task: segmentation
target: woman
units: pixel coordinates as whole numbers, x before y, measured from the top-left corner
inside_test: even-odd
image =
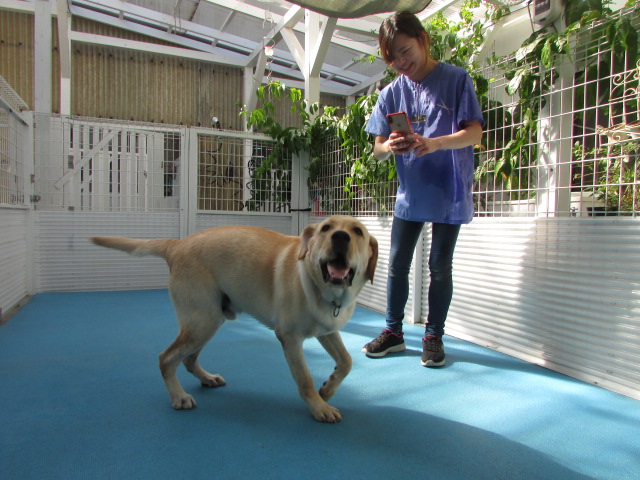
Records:
[[[452,260],[460,226],[471,221],[474,213],[472,194],[474,162],[473,145],[481,141],[483,120],[473,83],[465,69],[434,60],[430,55],[430,38],[419,19],[409,12],[398,12],[383,22],[379,32],[380,49],[385,62],[400,75],[381,91],[365,130],[375,136],[374,156],[381,161],[395,154],[399,181],[392,227],[387,290],[386,327],[378,337],[364,346],[363,352],[372,357],[382,357],[388,353],[405,351],[402,326],[409,288],[408,276],[414,251],[425,222],[432,223],[432,240],[429,258],[430,280],[428,296],[429,309],[423,341],[422,366],[437,367],[446,364],[442,337],[453,290],[452,277]],[[407,112],[414,133],[391,132],[386,115],[394,112]]]

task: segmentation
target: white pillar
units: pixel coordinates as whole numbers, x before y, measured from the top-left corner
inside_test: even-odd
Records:
[[[34,26],[34,56],[34,76],[35,94],[34,111],[41,113],[51,113],[52,109],[52,31],[52,26],[51,5],[49,0],[36,0],[34,4],[35,21]]]
[[[60,114],[66,115],[70,115],[71,111],[71,44],[69,32],[70,32],[70,15],[68,11],[66,0],[57,0],[57,13],[58,39],[60,62]]]

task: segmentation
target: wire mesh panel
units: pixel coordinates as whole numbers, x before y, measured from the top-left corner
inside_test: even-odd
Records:
[[[338,138],[328,138],[325,143],[321,158],[312,161],[309,192],[313,215],[349,214],[361,216],[374,216],[385,215],[393,212],[397,187],[397,178],[385,175],[381,181],[378,172],[390,170],[388,162],[367,161],[363,159],[347,160],[346,148],[342,146]]]
[[[585,45],[575,53],[579,59],[577,63],[578,72],[573,96],[574,106],[574,137],[572,171],[572,192],[577,192],[582,200],[587,198],[587,210],[590,215],[614,215],[637,216],[640,212],[640,60],[634,65],[627,54],[622,60],[615,60],[619,53],[614,52],[602,41]],[[582,215],[586,209],[578,204],[577,213]]]
[[[240,211],[244,209],[243,183],[243,145],[241,140],[209,135],[198,135],[199,160],[198,164],[198,209],[206,210]]]
[[[483,114],[485,121],[481,150],[476,152],[476,181],[474,186],[476,210],[477,216],[527,216],[536,214],[535,203],[535,192],[540,183],[534,166],[538,148],[537,139],[531,137],[530,131],[526,136],[518,138],[517,149],[515,139],[526,120],[525,113],[517,105],[518,97],[506,94],[506,88],[511,81],[505,76],[507,66],[503,64],[488,67],[481,73],[487,78],[493,79]],[[540,66],[531,66],[538,71]],[[512,147],[517,153],[512,153]]]
[[[197,175],[198,195],[197,207],[199,211],[289,213],[291,208],[292,168],[292,159],[288,156],[274,158],[272,140],[264,138],[251,138],[254,136],[222,131],[198,134],[198,171]]]
[[[157,125],[130,123],[108,122],[73,117],[38,115],[35,121],[35,155],[40,174],[36,176],[36,192],[40,197],[39,209],[61,210],[143,212],[171,211],[177,209],[179,198],[179,179],[181,143],[183,132],[178,128],[164,128]]]
[[[477,153],[476,181],[474,186],[477,215],[493,217],[514,216],[598,216],[602,215],[637,216],[640,212],[640,166],[638,160],[640,149],[640,121],[639,100],[640,62],[635,63],[636,56],[612,48],[603,30],[601,35],[589,33],[576,38],[570,55],[556,55],[551,69],[537,64],[515,66],[513,57],[486,67],[480,74],[492,80],[485,112],[486,123],[482,147]],[[522,101],[523,89],[528,89],[526,101]],[[639,24],[637,15],[629,18]]]
[[[25,131],[16,119],[7,110],[0,108],[0,205],[15,205],[24,206],[28,204],[28,200],[25,195],[25,148],[26,144],[24,135]]]

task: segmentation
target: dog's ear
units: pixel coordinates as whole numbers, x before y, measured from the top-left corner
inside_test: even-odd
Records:
[[[373,280],[378,258],[378,242],[375,237],[370,235],[369,238],[369,244],[370,254],[368,262],[366,272],[367,276],[373,284]]]
[[[316,229],[318,224],[311,224],[305,228],[300,236],[300,247],[298,255],[298,260],[304,259],[308,251],[309,242],[315,234]]]

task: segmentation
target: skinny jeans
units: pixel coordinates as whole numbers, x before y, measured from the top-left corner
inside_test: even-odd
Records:
[[[453,290],[452,272],[454,251],[461,225],[433,223],[429,259],[430,281],[428,293],[428,313],[426,322],[425,335],[443,336],[445,322],[451,301]],[[387,307],[386,318],[387,328],[398,334],[402,333],[402,324],[404,317],[404,312],[409,292],[409,274],[415,248],[425,223],[409,221],[394,217],[392,225],[387,287]]]

